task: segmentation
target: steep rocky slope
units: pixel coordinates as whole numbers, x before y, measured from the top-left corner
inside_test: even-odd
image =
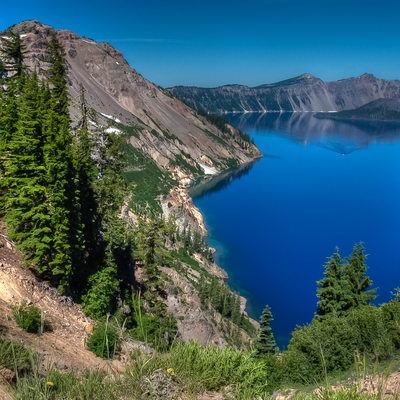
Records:
[[[330,82],[325,82],[311,74],[303,74],[294,78],[275,83],[252,87],[240,85],[228,85],[215,88],[205,88],[177,86],[169,89],[171,93],[192,107],[198,109],[203,109],[210,112],[247,112],[284,111],[338,111],[357,108],[367,103],[380,98],[400,98],[400,80],[388,80],[377,78],[370,74],[363,74],[362,76]]]
[[[215,173],[232,166],[249,162],[262,155],[255,146],[241,137],[239,132],[232,128],[229,134],[224,133],[166,91],[145,79],[129,65],[120,52],[107,43],[98,43],[67,30],[57,30],[34,19],[14,25],[0,34],[0,40],[11,31],[20,35],[24,40],[26,62],[31,68],[43,73],[47,66],[42,60],[46,49],[44,43],[54,31],[65,49],[71,99],[71,114],[75,122],[80,118],[80,94],[83,87],[88,105],[91,109],[91,124],[94,131],[101,126],[120,132],[128,133],[131,150],[129,150],[131,164],[126,173],[131,177],[141,170],[150,169],[160,182],[146,182],[152,187],[152,194],[160,199],[174,187],[184,188],[198,176]],[[163,203],[178,204],[178,208],[169,211],[179,213],[181,225],[190,222],[202,226],[202,220],[184,189],[178,192],[174,191]],[[132,191],[138,185],[133,177],[132,182]],[[170,182],[166,177],[171,178],[175,183]]]

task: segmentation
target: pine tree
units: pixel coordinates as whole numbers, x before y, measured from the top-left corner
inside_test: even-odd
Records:
[[[92,157],[94,150],[94,142],[89,131],[88,122],[88,112],[83,88],[81,88],[81,117],[73,141],[73,158],[74,168],[76,172],[77,180],[76,193],[77,191],[77,202],[71,213],[72,220],[71,229],[76,232],[76,238],[72,253],[74,284],[74,289],[78,291],[82,289],[89,275],[95,271],[98,264],[102,262],[102,257],[99,253],[99,244],[97,240],[99,236],[97,231],[100,227],[100,215],[98,214],[96,198],[94,188],[95,182],[97,178],[97,169],[94,161]]]
[[[0,215],[4,213],[8,189],[7,184],[4,179],[6,173],[5,166],[5,162],[7,158],[7,152],[9,143],[17,128],[19,99],[18,98],[23,87],[25,79],[24,57],[23,55],[24,47],[19,36],[12,33],[8,38],[3,38],[2,46],[0,53],[4,59],[4,62],[0,62],[0,83],[5,85],[5,90],[0,90],[0,184]]]
[[[19,244],[19,248],[23,251],[27,260],[35,262],[39,267],[46,264],[49,260],[49,252],[51,239],[50,218],[47,206],[47,195],[45,173],[43,162],[43,131],[40,116],[41,103],[40,98],[40,92],[37,75],[33,73],[33,77],[27,78],[20,100],[20,108],[18,117],[17,128],[12,137],[8,146],[6,165],[6,173],[3,180],[9,191],[5,205],[6,211],[6,220],[11,238]]]
[[[260,319],[260,327],[257,338],[255,342],[256,355],[261,356],[268,353],[272,354],[276,352],[277,348],[274,336],[272,331],[271,324],[273,318],[272,314],[268,305],[266,305],[265,309],[264,309]]]
[[[170,255],[165,246],[166,236],[164,220],[152,220],[148,222],[141,220],[140,223],[137,237],[137,241],[135,253],[136,258],[143,261],[144,273],[146,280],[145,284],[146,290],[145,297],[151,307],[155,307],[157,302],[158,295],[164,296],[164,283],[160,276],[159,266],[167,265],[170,261]]]
[[[51,92],[50,107],[47,113],[45,124],[46,140],[44,146],[44,163],[45,163],[53,238],[52,243],[52,253],[51,260],[48,265],[43,267],[41,272],[49,271],[58,281],[60,291],[64,291],[68,288],[73,266],[73,254],[75,249],[82,246],[79,240],[81,236],[80,230],[77,226],[76,216],[78,205],[77,179],[73,164],[72,137],[70,130],[70,121],[68,107],[68,98],[66,70],[64,64],[64,52],[54,32],[47,45],[47,55],[46,60],[49,64],[49,68],[46,73],[51,86]]]
[[[15,81],[8,81],[6,89],[2,92],[0,92],[0,215],[4,213],[5,209],[4,209],[7,199],[7,194],[9,190],[8,184],[5,179],[6,177],[6,162],[8,155],[8,150],[10,143],[10,141],[17,129],[18,116],[19,102],[17,89]]]
[[[10,32],[7,38],[2,38],[2,47],[0,51],[4,59],[3,70],[14,73],[18,78],[22,75],[25,69],[24,62],[24,55],[25,47],[21,38],[19,35],[12,32]]]
[[[370,278],[366,274],[367,270],[366,261],[367,255],[364,254],[364,248],[362,242],[354,246],[352,253],[344,267],[344,278],[349,284],[351,293],[350,300],[350,305],[352,309],[360,306],[367,305],[376,298],[376,289],[370,289],[373,283]]]
[[[319,300],[317,304],[317,315],[321,317],[327,314],[332,313],[338,316],[343,314],[350,306],[349,301],[350,303],[351,292],[350,287],[344,276],[342,260],[338,248],[337,248],[335,253],[330,257],[325,265],[324,278],[317,282],[318,287],[317,292],[317,296]]]

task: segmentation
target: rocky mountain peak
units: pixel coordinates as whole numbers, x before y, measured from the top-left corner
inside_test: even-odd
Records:
[[[300,75],[299,78],[306,79],[319,79],[317,78],[313,75],[308,73],[304,73]]]
[[[37,20],[26,20],[11,26],[2,32],[1,31],[0,35],[5,35],[8,33],[12,32],[16,34],[21,34],[19,35],[30,33],[37,33],[40,31],[38,30],[43,30],[47,29],[49,30],[53,30],[52,26],[46,25]]]
[[[363,80],[367,80],[369,81],[378,79],[372,74],[370,73],[365,73],[363,74],[359,77],[359,79]]]

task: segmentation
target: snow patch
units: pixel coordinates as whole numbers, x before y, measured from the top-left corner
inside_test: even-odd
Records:
[[[109,119],[111,119],[118,123],[121,123],[121,121],[117,118],[111,115],[103,114],[105,113],[100,113],[100,114]]]
[[[27,36],[27,34],[21,34],[20,37],[21,39]]]
[[[122,131],[114,127],[110,127],[106,129],[105,132],[109,133],[122,134]]]
[[[207,166],[207,165],[200,163],[198,163],[203,170],[205,174],[209,175],[213,175],[217,174],[217,171],[216,170],[212,168]]]

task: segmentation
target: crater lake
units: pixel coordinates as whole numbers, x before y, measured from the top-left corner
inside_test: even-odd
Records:
[[[250,134],[264,155],[259,161],[239,171],[217,178],[205,185],[196,187],[192,192],[194,203],[204,215],[209,234],[209,244],[216,248],[215,260],[228,272],[230,286],[248,299],[247,311],[253,317],[258,319],[266,303],[270,306],[274,317],[273,330],[280,348],[286,346],[295,327],[310,322],[316,310],[316,282],[322,278],[326,260],[338,246],[342,256],[349,256],[355,243],[363,241],[367,254],[368,274],[373,281],[373,287],[378,287],[376,304],[388,301],[395,288],[400,286],[400,124],[361,121],[343,122],[316,118],[310,113],[225,114],[233,125]]]

